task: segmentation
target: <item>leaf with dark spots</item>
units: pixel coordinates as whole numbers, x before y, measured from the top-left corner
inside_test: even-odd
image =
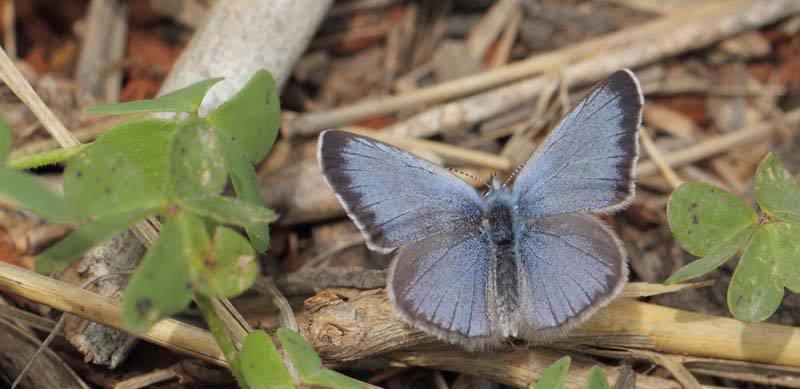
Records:
[[[667,212],[671,230],[685,250],[697,256],[706,256],[712,248],[716,247],[742,231],[758,225],[758,217],[754,210],[741,200],[727,192],[723,190],[717,190],[712,185],[696,182],[687,182],[678,187],[672,194],[667,208]],[[687,233],[691,228],[692,234]]]
[[[141,334],[147,331],[153,323],[160,319],[173,315],[183,310],[190,303],[192,296],[192,290],[187,290],[184,286],[191,282],[190,275],[190,270],[183,246],[184,241],[180,223],[170,219],[165,225],[156,241],[142,260],[125,289],[122,300],[123,312],[123,318],[127,327],[135,333]],[[144,307],[140,305],[140,301],[149,301],[151,305]]]
[[[94,218],[112,214],[117,214],[137,209],[151,209],[165,204],[164,196],[143,174],[139,168],[118,149],[114,146],[103,144],[93,144],[70,161],[64,173],[64,190],[66,200],[79,215],[86,218]],[[122,186],[122,182],[131,182],[129,187]]]

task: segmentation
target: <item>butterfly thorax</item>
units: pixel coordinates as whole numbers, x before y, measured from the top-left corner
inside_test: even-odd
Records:
[[[517,235],[521,228],[519,216],[510,192],[501,187],[493,187],[485,196],[482,225],[482,233],[491,251],[490,256],[492,260],[491,266],[496,274],[494,287],[497,295],[497,311],[499,315],[499,328],[511,328],[512,317],[517,310],[519,298],[518,293],[518,277],[517,260],[518,256]]]

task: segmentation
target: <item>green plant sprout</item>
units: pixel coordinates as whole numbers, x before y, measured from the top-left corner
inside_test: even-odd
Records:
[[[784,287],[795,293],[800,293],[800,189],[791,174],[782,165],[777,156],[770,152],[759,164],[755,177],[755,189],[760,215],[743,201],[723,189],[705,183],[693,182],[684,183],[672,193],[667,210],[670,227],[673,234],[686,251],[701,258],[684,266],[666,280],[667,284],[682,282],[708,274],[734,256],[740,249],[744,251],[731,279],[727,294],[728,307],[735,318],[747,322],[755,322],[764,320],[773,314],[780,304],[784,294]]]
[[[79,228],[41,253],[34,262],[37,271],[47,273],[60,269],[79,259],[91,248],[148,217],[157,217],[165,223],[163,229],[134,272],[122,296],[123,316],[126,327],[134,333],[143,334],[157,321],[182,311],[194,299],[221,348],[239,385],[244,388],[293,387],[294,383],[269,337],[262,331],[255,331],[246,338],[241,351],[237,350],[210,301],[210,297],[234,297],[251,287],[259,272],[255,252],[265,252],[269,244],[268,224],[278,219],[273,211],[263,207],[254,166],[268,154],[277,136],[280,113],[278,91],[271,75],[263,70],[255,73],[237,94],[203,118],[196,114],[206,92],[222,78],[208,79],[154,99],[90,107],[87,111],[99,115],[138,114],[156,112],[180,112],[190,114],[186,120],[136,119],[112,128],[89,144],[22,157],[0,166],[0,201],[25,209],[54,222],[80,222]],[[297,334],[286,329],[278,329],[278,336],[302,384],[339,388],[368,386],[361,382],[325,368],[312,348]],[[16,170],[58,163],[68,161],[64,174],[64,198],[55,195],[33,176]],[[0,115],[0,161],[5,159],[11,147],[11,134],[5,119]],[[236,198],[221,195],[230,179]],[[249,240],[230,227],[244,227]]]
[[[564,389],[571,362],[570,356],[564,356],[549,366],[536,383],[534,389]],[[596,365],[591,368],[583,389],[608,389],[609,385],[606,377],[602,370],[599,366]]]

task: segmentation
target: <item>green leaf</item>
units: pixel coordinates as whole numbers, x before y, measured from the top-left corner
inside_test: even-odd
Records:
[[[602,369],[598,366],[594,365],[590,370],[584,389],[609,389],[609,385],[606,377]]]
[[[176,218],[167,222],[155,243],[142,260],[125,289],[122,300],[123,310],[123,318],[126,325],[133,333],[140,334],[146,332],[156,321],[182,311],[190,302],[193,294],[193,285],[190,278],[190,269],[187,259],[187,253],[192,251],[184,238],[186,221],[182,220],[182,215],[178,215]]]
[[[95,115],[115,115],[158,112],[196,112],[198,109],[203,98],[212,86],[224,78],[210,78],[156,98],[121,103],[105,104],[98,105],[87,108],[86,112]]]
[[[714,248],[727,241],[744,229],[751,228],[758,224],[758,217],[755,211],[741,200],[722,189],[708,184],[697,182],[687,182],[678,187],[671,195],[667,210],[671,231],[686,251],[697,256],[706,256]]]
[[[780,222],[775,222],[771,224],[771,229],[773,233],[773,252],[778,271],[786,288],[795,293],[800,293],[800,225],[794,223]]]
[[[163,188],[167,169],[167,149],[172,135],[180,122],[174,120],[154,119],[143,119],[126,122],[109,130],[95,140],[94,144],[101,144],[113,146],[134,163],[144,176],[149,179],[152,186],[156,188]]]
[[[787,220],[800,223],[800,190],[797,183],[791,173],[783,167],[778,157],[774,153],[769,153],[761,162],[758,167],[755,178],[755,189],[758,202],[760,207],[773,218]]]
[[[211,248],[203,251],[200,256],[191,256],[190,261],[199,291],[207,296],[226,297],[234,297],[240,294],[252,286],[258,274],[258,265],[255,259],[255,255],[249,242],[234,230],[221,226],[216,229]]]
[[[259,205],[263,205],[258,180],[253,166],[236,143],[232,140],[230,136],[223,132],[218,130],[217,135],[222,142],[232,183],[238,198],[251,203]],[[268,224],[249,226],[246,230],[252,244],[257,252],[263,253],[268,249],[270,236]]]
[[[775,265],[775,256],[773,245],[775,234],[774,226],[768,224],[757,230],[735,270],[728,289],[727,298],[729,308],[734,317],[744,322],[756,322],[768,318],[779,306],[784,294],[783,282]]]
[[[144,176],[137,166],[118,149],[109,145],[95,144],[79,154],[69,162],[64,174],[64,188],[66,200],[81,217],[99,217],[105,215],[119,213],[137,208],[146,209],[165,205],[164,195],[158,190],[154,188],[149,179]]]
[[[13,138],[12,134],[11,129],[1,109],[0,112],[0,162],[5,160],[12,147],[13,142]]]
[[[221,192],[225,185],[227,180],[226,158],[220,141],[214,128],[207,122],[201,119],[194,119],[182,122],[173,136],[168,151],[169,170],[168,174],[169,184],[174,192],[179,197],[198,197]]]
[[[36,177],[0,166],[0,203],[5,203],[28,210],[48,220],[60,223],[66,223],[74,219],[74,215],[63,199],[55,194]]]
[[[262,330],[255,330],[248,335],[243,342],[240,357],[241,367],[246,380],[249,387],[254,389],[267,388],[284,388],[291,389],[295,387],[292,379],[282,361],[282,359],[274,344],[266,332]]]
[[[280,327],[277,331],[278,338],[293,364],[302,383],[308,385],[316,385],[333,388],[366,388],[367,386],[361,382],[329,369],[324,368],[320,359],[313,348],[297,333],[286,328]]]
[[[552,364],[537,381],[534,387],[536,389],[557,389],[564,388],[565,383],[571,361],[570,356],[564,356]]]
[[[35,264],[36,271],[43,273],[50,273],[66,266],[72,262],[79,259],[88,251],[114,235],[157,211],[153,208],[138,208],[121,213],[108,215],[97,218],[75,230],[66,237],[48,248],[37,257]]]
[[[182,200],[181,204],[187,209],[194,213],[213,219],[221,223],[238,225],[243,226],[252,226],[265,225],[277,220],[277,215],[271,210],[259,205],[233,198],[216,195],[204,196],[206,197],[189,198]]]
[[[245,153],[253,164],[260,162],[266,155],[273,145],[277,136],[280,118],[280,111],[279,92],[270,73],[265,70],[258,70],[239,92],[208,115],[207,119],[214,125],[230,134]]]
[[[710,249],[705,256],[684,266],[668,278],[664,283],[671,284],[683,282],[706,275],[720,266],[729,259],[743,246],[747,243],[755,230],[757,226],[748,226],[717,245]]]

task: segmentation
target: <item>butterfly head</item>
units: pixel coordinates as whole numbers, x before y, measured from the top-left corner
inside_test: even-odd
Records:
[[[484,198],[489,198],[504,197],[508,194],[508,190],[503,181],[499,177],[496,173],[493,173],[489,184],[487,185],[488,189],[484,194]]]

